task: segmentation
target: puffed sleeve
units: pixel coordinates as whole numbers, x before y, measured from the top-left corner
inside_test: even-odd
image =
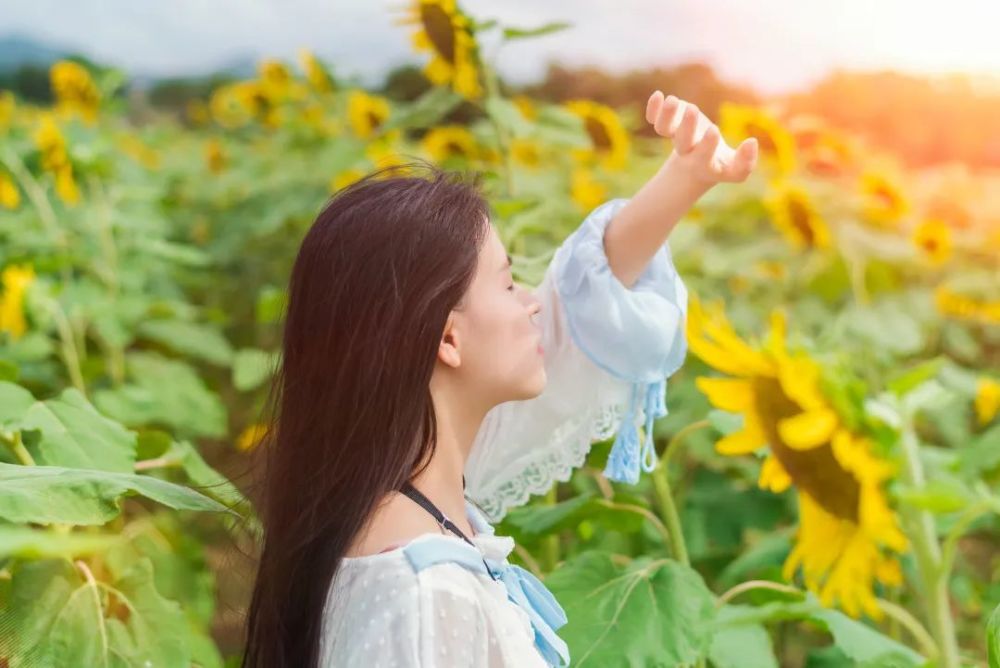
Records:
[[[651,471],[657,462],[651,438],[644,438],[640,449],[639,426],[650,435],[654,418],[666,415],[666,381],[684,362],[687,350],[684,327],[687,311],[687,290],[674,265],[668,241],[661,246],[630,289],[620,282],[610,269],[603,242],[605,228],[629,199],[621,198],[609,200],[593,210],[557,250],[534,294],[541,302],[540,322],[548,384],[540,395],[529,400],[505,402],[489,410],[477,434],[465,468],[466,494],[495,523],[512,507],[525,503],[530,495],[545,493],[555,481],[568,481],[573,469],[583,464],[593,442],[616,435],[604,474],[610,480],[636,484],[640,470]]]

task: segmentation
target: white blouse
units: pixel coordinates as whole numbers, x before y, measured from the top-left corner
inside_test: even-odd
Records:
[[[322,667],[389,666],[430,668],[460,666],[525,668],[569,665],[568,649],[555,631],[567,621],[563,610],[537,577],[506,559],[514,547],[513,538],[495,535],[491,523],[501,520],[509,508],[525,503],[531,495],[546,493],[556,481],[564,481],[583,463],[593,442],[616,436],[604,474],[610,480],[635,484],[641,470],[652,471],[656,457],[651,440],[638,437],[641,425],[649,435],[654,418],[666,415],[666,379],[683,364],[687,348],[684,332],[688,293],[674,266],[668,243],[664,242],[632,288],[627,288],[611,273],[602,243],[606,225],[628,200],[620,197],[598,206],[558,248],[535,294],[541,303],[540,323],[547,378],[545,390],[534,399],[501,403],[486,414],[466,464],[466,512],[474,533],[475,548],[452,533],[422,534],[400,548],[377,554],[343,559],[328,592],[321,639]]]

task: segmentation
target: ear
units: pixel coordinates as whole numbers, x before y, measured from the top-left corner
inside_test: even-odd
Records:
[[[453,311],[448,317],[439,347],[438,358],[445,364],[452,367],[457,368],[461,365],[461,356],[460,349],[461,335],[456,325],[456,318]]]

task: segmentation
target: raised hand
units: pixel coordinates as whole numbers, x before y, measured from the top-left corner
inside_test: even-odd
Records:
[[[710,186],[720,182],[743,182],[757,164],[758,144],[756,138],[746,138],[735,150],[722,141],[719,128],[704,115],[695,104],[680,99],[673,95],[664,98],[662,91],[656,90],[649,98],[646,109],[646,120],[653,125],[658,134],[673,140],[674,150],[669,159],[673,161],[694,180]]]

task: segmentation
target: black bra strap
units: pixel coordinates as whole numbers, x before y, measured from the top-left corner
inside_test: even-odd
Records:
[[[466,542],[478,550],[479,548],[446,516],[423,494],[408,481],[401,488],[402,492],[417,503],[431,514],[442,527],[455,533],[459,536]],[[484,564],[488,573],[492,579],[496,580],[491,571],[484,557]],[[464,475],[463,477],[463,490],[464,488]]]

